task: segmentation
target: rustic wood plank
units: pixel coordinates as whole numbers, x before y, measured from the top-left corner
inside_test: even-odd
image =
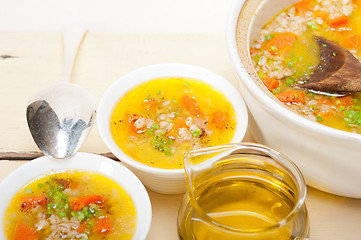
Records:
[[[0,160],[17,160],[21,161],[28,160],[32,160],[36,158],[44,156],[44,154],[40,152],[0,152]],[[118,160],[111,152],[107,152],[105,153],[98,153],[98,155],[104,156],[114,160]]]

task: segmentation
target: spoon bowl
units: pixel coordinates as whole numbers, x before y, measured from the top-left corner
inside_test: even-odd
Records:
[[[26,113],[29,129],[38,147],[46,156],[59,159],[68,158],[78,151],[80,147],[88,135],[90,131],[95,118],[96,101],[94,96],[85,89],[78,85],[70,83],[63,82],[49,86],[41,90],[30,99],[30,103],[27,108]]]
[[[35,142],[44,155],[52,158],[59,159],[67,158],[75,154],[87,137],[90,131],[95,118],[96,108],[96,99],[88,90],[78,85],[69,82],[71,77],[72,66],[76,55],[77,50],[87,30],[84,26],[72,26],[63,32],[64,48],[64,64],[63,81],[59,83],[51,85],[37,92],[30,100],[26,112],[27,120],[29,129]]]

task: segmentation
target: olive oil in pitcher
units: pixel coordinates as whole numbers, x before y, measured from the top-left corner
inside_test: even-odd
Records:
[[[265,157],[252,158],[236,157],[232,156],[224,158],[201,170],[194,165],[192,170],[186,172],[189,179],[188,193],[185,197],[179,214],[178,229],[180,239],[189,240],[219,240],[223,239],[232,240],[290,240],[301,234],[297,231],[308,232],[308,224],[299,224],[307,218],[305,209],[297,209],[300,193],[292,177],[285,170],[259,159]],[[295,218],[299,212],[303,212],[299,218]]]

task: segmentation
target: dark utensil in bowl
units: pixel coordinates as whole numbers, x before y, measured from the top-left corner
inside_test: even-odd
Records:
[[[319,36],[314,37],[320,48],[320,63],[311,76],[309,81],[299,85],[297,87],[324,92],[356,92],[361,91],[361,63],[347,50],[341,46],[331,41]]]

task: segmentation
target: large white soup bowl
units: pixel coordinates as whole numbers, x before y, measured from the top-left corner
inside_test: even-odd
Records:
[[[306,119],[289,110],[270,93],[262,84],[252,66],[249,50],[250,45],[257,37],[262,27],[276,14],[297,1],[293,0],[247,0],[236,0],[233,6],[227,28],[227,43],[230,56],[235,69],[238,74],[241,92],[250,111],[250,129],[257,141],[278,150],[286,155],[296,163],[304,174],[307,184],[316,188],[339,195],[350,197],[361,198],[361,135],[334,129]]]

